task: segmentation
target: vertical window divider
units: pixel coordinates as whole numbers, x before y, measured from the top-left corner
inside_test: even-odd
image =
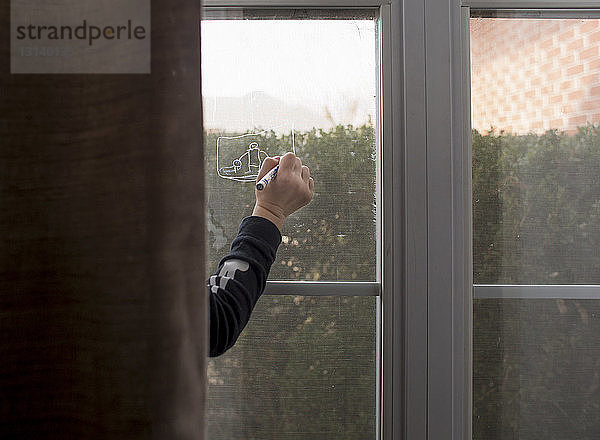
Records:
[[[460,377],[456,379],[461,383],[461,398],[457,400],[456,405],[460,413],[455,416],[461,420],[455,425],[460,427],[457,438],[472,439],[472,372],[473,346],[472,342],[473,316],[473,297],[472,293],[473,277],[472,214],[472,150],[471,117],[471,80],[470,57],[470,7],[461,5],[459,22],[460,30],[460,54],[456,54],[460,61],[461,97],[457,112],[462,115],[462,119],[456,127],[457,132],[462,134],[462,141],[458,147],[462,153],[459,161],[460,173],[455,178],[456,193],[460,194],[461,200],[459,209],[459,223],[457,232],[461,237],[460,241],[461,245],[456,250],[454,265],[457,276],[456,280],[457,284],[456,289],[462,306],[458,311],[463,328],[459,329],[457,350],[461,350],[461,355],[456,356],[455,362],[462,362],[459,367]]]

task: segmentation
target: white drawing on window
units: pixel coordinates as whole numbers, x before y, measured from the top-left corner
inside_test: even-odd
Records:
[[[240,157],[233,160],[230,166],[221,167],[218,174],[222,177],[229,178],[233,180],[241,181],[256,180],[263,161],[269,155],[263,150],[262,150],[257,142],[252,142],[248,145],[247,149]]]
[[[260,145],[260,137],[273,129],[262,131],[258,133],[250,133],[233,137],[221,136],[217,138],[216,157],[217,174],[221,177],[227,179],[242,182],[255,182],[263,163],[264,159],[271,155],[281,155],[290,150],[269,152]],[[295,153],[294,132],[292,128],[291,133],[291,141],[292,139],[291,151]]]

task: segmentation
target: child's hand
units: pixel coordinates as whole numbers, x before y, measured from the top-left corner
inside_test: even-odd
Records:
[[[310,171],[307,166],[303,166],[301,160],[289,151],[282,157],[268,158],[264,160],[258,176],[257,182],[275,166],[280,165],[276,177],[262,191],[255,191],[256,199],[253,215],[266,218],[274,223],[281,231],[284,220],[291,214],[311,201],[314,194],[314,182],[310,175]]]

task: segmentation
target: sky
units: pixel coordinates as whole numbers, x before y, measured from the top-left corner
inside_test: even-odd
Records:
[[[277,119],[275,114],[279,111],[285,112],[288,120],[296,112],[305,112],[298,118],[309,120],[309,113],[325,125],[327,120],[332,120],[336,123],[365,123],[369,115],[374,116],[377,66],[375,20],[204,20],[202,24],[202,69],[203,95],[205,99],[205,123],[208,127],[235,123],[223,120],[223,113],[219,107],[220,101],[232,120],[248,119],[247,112],[255,113],[254,119],[260,119],[267,113],[271,113],[271,118]],[[236,107],[235,100],[228,99],[226,104],[220,98],[242,98],[249,95],[256,96],[267,95],[261,109],[256,109],[256,101],[254,107],[241,104]],[[238,106],[240,114],[235,115]]]

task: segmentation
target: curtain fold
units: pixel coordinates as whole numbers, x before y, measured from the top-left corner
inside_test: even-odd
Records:
[[[10,73],[10,1],[0,5],[0,235],[2,242],[0,258],[0,438],[121,439],[202,439],[204,431],[206,316],[204,265],[204,182],[200,74],[200,2],[173,0],[154,0],[151,5],[151,75],[14,75]]]

